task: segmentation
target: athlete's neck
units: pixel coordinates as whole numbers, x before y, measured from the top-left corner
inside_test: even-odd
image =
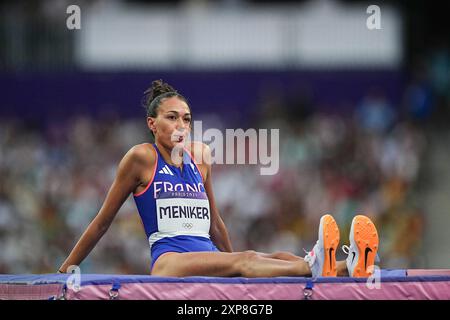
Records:
[[[163,146],[163,145],[156,142],[157,143],[155,143],[165,162],[169,164],[170,165],[177,167],[182,168],[182,165],[181,160],[179,164],[175,163],[172,159],[172,156],[173,148],[168,148]],[[179,159],[182,160],[183,154],[183,148],[178,147],[177,149],[178,153]]]

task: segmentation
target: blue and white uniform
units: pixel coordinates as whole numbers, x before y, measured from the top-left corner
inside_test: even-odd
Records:
[[[153,178],[144,191],[134,195],[135,202],[142,220],[147,237],[149,241],[152,259],[151,268],[161,254],[168,252],[182,252],[219,251],[209,238],[211,215],[208,198],[204,188],[202,175],[189,152],[185,149],[183,153],[183,159],[182,170],[165,162],[157,146],[153,144],[156,155],[156,163],[153,174]]]

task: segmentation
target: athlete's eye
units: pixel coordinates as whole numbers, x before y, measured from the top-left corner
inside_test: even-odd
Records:
[[[171,115],[171,116],[166,117],[171,120],[176,120],[176,116]]]
[[[188,123],[191,123],[191,118],[185,118],[184,121]]]

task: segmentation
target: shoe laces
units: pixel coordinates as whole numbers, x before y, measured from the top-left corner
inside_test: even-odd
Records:
[[[317,245],[319,241],[316,241],[316,242],[312,249],[308,251],[304,248],[302,248],[306,255],[310,255],[311,252],[314,251],[315,246]]]
[[[344,245],[340,248],[342,248],[342,250],[345,254],[349,254],[350,252],[350,247],[348,245]],[[375,262],[379,263],[380,262],[380,258],[378,252],[375,257]]]
[[[312,249],[311,251],[308,251],[303,248],[303,250],[305,253],[304,261],[310,263],[312,262],[313,256],[311,253]]]
[[[343,245],[342,247],[342,251],[347,254],[351,253],[350,252],[350,247],[347,245]]]
[[[313,264],[316,258],[315,251],[314,253],[315,244],[312,249],[309,251],[308,251],[304,248],[302,248],[305,253],[305,255],[304,260],[310,264]],[[316,244],[319,242],[317,240]]]

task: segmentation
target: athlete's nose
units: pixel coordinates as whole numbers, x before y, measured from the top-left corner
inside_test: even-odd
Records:
[[[186,124],[182,118],[180,117],[177,122],[177,123],[176,127],[177,131],[184,131],[186,127]]]

